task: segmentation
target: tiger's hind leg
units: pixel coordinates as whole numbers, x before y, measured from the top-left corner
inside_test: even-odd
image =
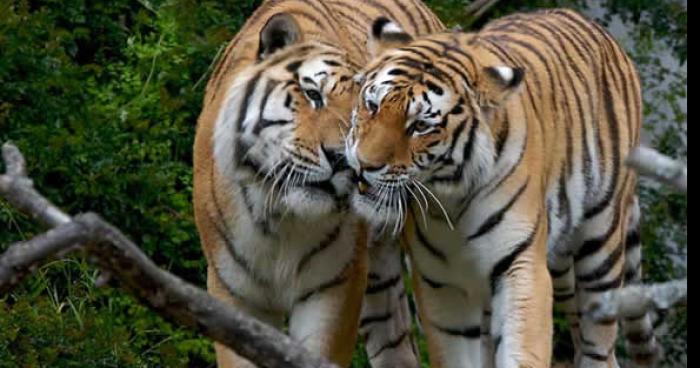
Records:
[[[628,355],[632,358],[633,362],[636,367],[646,367],[653,366],[660,353],[659,349],[654,333],[654,329],[651,316],[647,313],[640,316],[625,319],[621,321],[622,328],[626,343]],[[640,210],[637,196],[631,201],[628,217],[628,224],[625,245],[625,284],[637,284],[642,282],[642,251],[640,235]]]
[[[622,287],[624,272],[624,243],[626,223],[626,203],[621,200],[613,200],[610,205],[598,213],[590,216],[583,221],[581,232],[584,241],[574,256],[574,268],[576,280],[576,302],[580,311],[584,310],[593,303],[597,303],[605,292]],[[576,366],[583,368],[615,368],[619,367],[615,354],[615,347],[618,331],[618,325],[617,320],[605,321],[594,321],[583,314],[580,320],[579,338],[580,346],[576,353]]]
[[[564,255],[553,257],[550,253],[550,259],[555,258],[559,258],[554,266],[550,260],[549,269],[553,284],[555,309],[563,313],[568,323],[574,349],[577,352],[581,350],[580,317],[576,295],[576,284],[573,266],[573,257]]]
[[[404,286],[401,250],[395,239],[386,239],[377,239],[371,243],[369,250],[369,276],[360,323],[360,332],[365,341],[365,348],[372,368],[419,368],[419,362],[418,353],[411,335],[412,319]]]

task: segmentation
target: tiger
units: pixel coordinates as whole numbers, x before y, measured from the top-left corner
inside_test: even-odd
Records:
[[[358,333],[364,295],[374,284],[366,282],[370,271],[368,248],[370,232],[365,223],[349,211],[349,193],[352,186],[350,169],[343,155],[352,107],[359,90],[353,77],[369,59],[365,51],[372,21],[382,13],[415,35],[434,33],[442,24],[418,1],[374,0],[370,1],[268,0],[260,5],[225,49],[208,81],[196,130],[194,149],[194,205],[195,219],[207,263],[207,289],[212,295],[251,316],[287,333],[306,348],[341,366],[350,365]],[[250,367],[255,365],[220,344],[215,344],[217,362],[220,367]],[[403,344],[380,355],[412,354],[410,345]],[[398,297],[388,305],[401,303]],[[404,319],[397,319],[396,323],[409,323]]]
[[[572,327],[576,367],[618,367],[614,352],[618,321],[595,322],[583,315],[584,307],[599,300],[602,293],[640,279],[640,263],[636,175],[622,163],[630,150],[638,144],[642,117],[640,80],[633,62],[607,31],[578,13],[564,8],[509,15],[491,22],[478,32],[444,32],[417,38],[403,32],[398,24],[387,24],[374,38],[373,60],[356,78],[363,83],[351,119],[345,154],[355,173],[351,204],[354,211],[375,226],[383,226],[400,235],[410,255],[413,290],[417,298],[419,318],[425,333],[431,367],[547,367],[551,365],[554,303],[563,308]],[[642,362],[656,345],[646,314],[633,321],[621,321],[634,346],[631,352]]]

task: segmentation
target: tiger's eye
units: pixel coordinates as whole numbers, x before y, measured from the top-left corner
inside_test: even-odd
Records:
[[[323,96],[321,96],[321,93],[315,90],[311,89],[306,89],[308,90],[304,90],[304,93],[314,105],[314,107],[319,108],[324,105],[323,104]]]
[[[376,114],[378,110],[378,105],[375,103],[371,101],[367,101],[367,105],[368,111],[369,109],[372,114]]]
[[[419,121],[414,122],[414,131],[419,132],[424,132],[432,127],[426,122],[422,120],[417,120]]]

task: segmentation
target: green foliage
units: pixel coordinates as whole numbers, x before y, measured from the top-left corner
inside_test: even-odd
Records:
[[[13,140],[28,157],[30,172],[41,192],[71,213],[95,210],[129,234],[157,263],[202,286],[205,266],[194,225],[191,202],[192,186],[191,157],[195,126],[208,73],[220,52],[261,0],[114,0],[110,2],[81,0],[2,0],[0,12],[0,141]],[[0,367],[33,366],[79,367],[86,366],[211,366],[214,358],[211,342],[168,323],[116,289],[94,288],[95,271],[82,260],[55,262],[42,268],[12,294],[0,297]],[[659,45],[668,45],[681,65],[687,60],[687,9],[681,0],[599,0],[606,10],[599,21],[610,24],[616,16],[632,25],[630,51],[644,76],[646,121],[655,146],[676,157],[687,157],[687,110],[687,72],[659,58]],[[686,274],[677,260],[687,258],[687,199],[664,188],[644,183],[641,193],[645,216],[643,234],[647,280],[661,281]],[[478,28],[490,19],[517,11],[560,6],[583,8],[587,0],[503,0],[480,20],[464,19],[464,0],[426,0],[449,27]],[[7,244],[29,238],[42,230],[0,200],[0,251]],[[687,315],[682,311],[669,317],[669,325],[663,338],[668,354],[668,365],[683,361],[687,344]],[[562,343],[560,353],[567,355],[566,324],[559,318],[556,325]],[[358,348],[353,368],[367,367],[367,356]],[[418,341],[425,358],[425,342]]]
[[[39,189],[68,212],[97,211],[131,236],[156,262],[203,286],[205,267],[192,217],[191,195],[192,185],[191,160],[194,130],[208,70],[217,52],[234,34],[255,7],[256,0],[231,2],[175,0],[162,2],[126,1],[49,0],[45,1],[3,1],[0,10],[0,141],[13,140],[29,159],[29,170]],[[0,361],[13,365],[47,366],[118,366],[186,366],[190,353],[203,363],[213,360],[210,342],[173,327],[117,291],[101,292],[90,286],[91,277],[70,264],[61,272],[47,271],[46,277],[34,277],[11,296],[4,297],[0,317]],[[4,245],[33,236],[40,229],[0,201],[0,244]]]
[[[209,341],[200,338],[193,333],[176,328],[116,289],[102,290],[93,287],[97,272],[84,261],[57,261],[38,270],[36,275],[28,281],[25,295],[11,295],[4,298],[0,313],[0,367],[35,367],[40,366],[63,367],[133,367],[156,366],[180,367],[209,365],[213,360],[213,350]]]

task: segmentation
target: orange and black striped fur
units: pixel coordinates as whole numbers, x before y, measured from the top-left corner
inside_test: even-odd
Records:
[[[342,155],[352,106],[359,90],[352,77],[366,61],[365,46],[372,20],[380,15],[389,16],[415,34],[432,32],[440,23],[418,2],[400,2],[409,7],[404,10],[393,0],[354,1],[270,0],[263,3],[228,46],[209,82],[197,129],[194,154],[194,202],[196,219],[208,265],[208,288],[211,293],[261,320],[280,328],[286,323],[290,335],[311,350],[321,354],[342,366],[349,364],[355,343],[368,271],[367,232],[363,223],[349,212],[350,171]],[[252,365],[221,346],[216,346],[219,366],[246,367]],[[415,29],[412,23],[422,18]]]
[[[478,33],[442,33],[413,40],[393,25],[378,34],[375,43],[387,47],[363,72],[364,81],[346,144],[346,155],[357,176],[357,187],[352,196],[353,209],[371,222],[402,231],[411,253],[414,286],[421,320],[426,333],[432,367],[549,367],[551,357],[553,296],[571,317],[576,344],[576,367],[617,367],[614,351],[617,322],[599,323],[578,316],[581,307],[596,300],[602,292],[622,286],[626,273],[637,279],[639,258],[631,248],[637,244],[635,175],[622,164],[627,154],[638,143],[641,118],[640,82],[632,62],[607,32],[571,10],[550,10],[505,17],[490,24]],[[642,357],[654,344],[646,315],[630,324]]]

